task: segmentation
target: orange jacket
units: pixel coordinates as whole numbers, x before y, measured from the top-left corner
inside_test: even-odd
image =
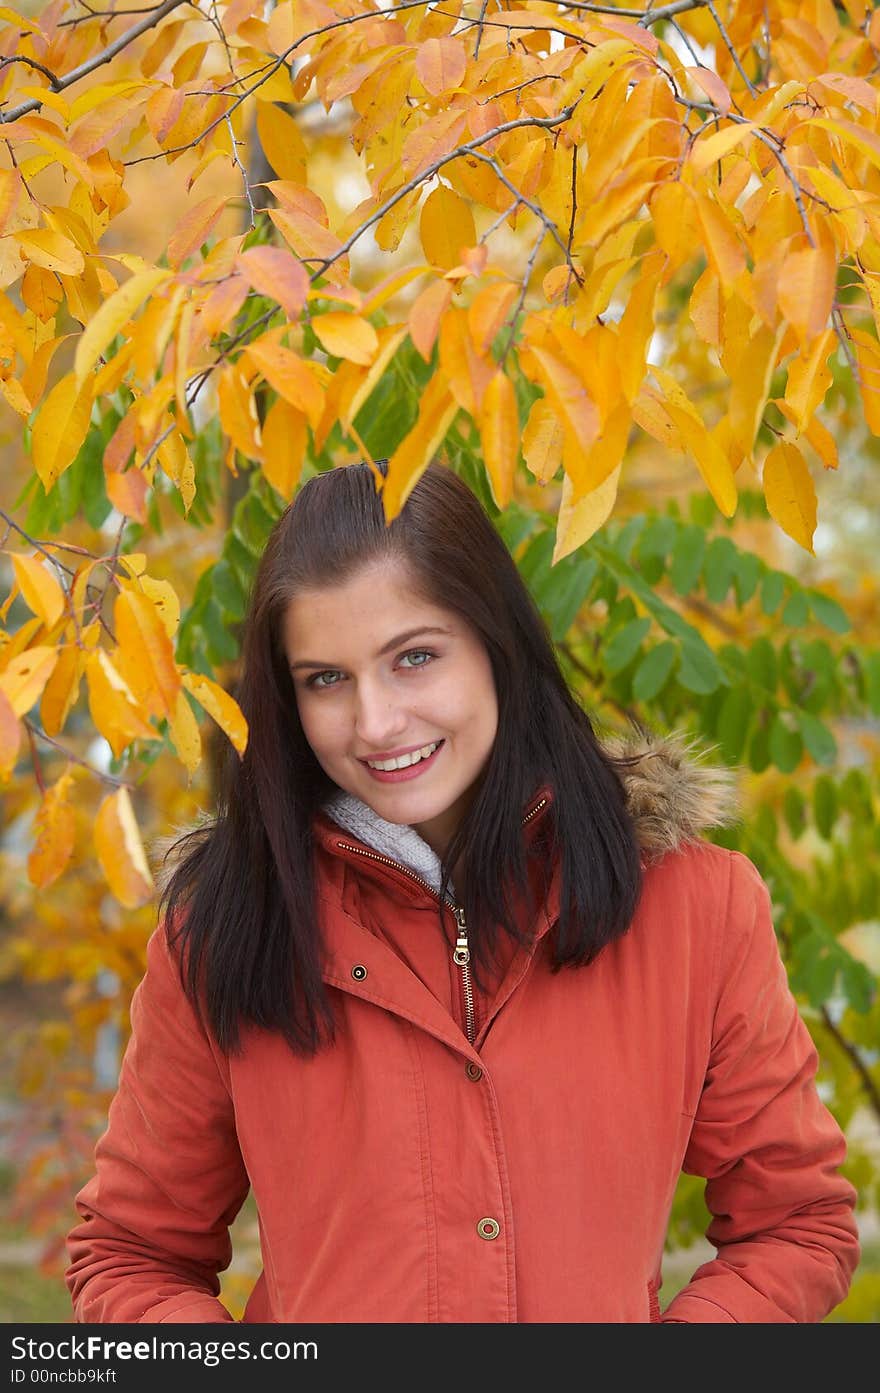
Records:
[[[147,973],[132,1002],[133,1031],[93,1177],[76,1198],[81,1220],[69,1235],[68,1284],[82,1322],[212,1322],[232,1319],[218,1299],[218,1274],[230,1261],[229,1227],[251,1186],[259,1213],[263,1269],[246,1307],[247,1322],[658,1322],[661,1261],[673,1193],[681,1170],[704,1177],[716,1258],[700,1267],[661,1318],[681,1322],[816,1322],[843,1299],[858,1257],[853,1188],[839,1173],[845,1139],[815,1090],[816,1053],[790,993],[774,935],[767,889],[749,859],[694,837],[722,790],[715,771],[685,760],[671,739],[648,753],[626,781],[645,850],[645,890],[631,929],[587,967],[551,973],[548,934],[558,896],[558,879],[531,951],[511,945],[494,987],[470,1001],[436,922],[436,896],[423,880],[321,814],[316,821],[320,891],[327,943],[325,978],[341,1007],[339,1043],[309,1060],[300,1059],[274,1034],[249,1029],[241,1054],[226,1057],[197,1022],[160,929],[150,939]],[[547,788],[525,814],[529,826],[546,814]]]

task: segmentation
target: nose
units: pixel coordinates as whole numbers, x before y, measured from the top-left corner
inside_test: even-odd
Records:
[[[356,698],[355,731],[360,746],[379,752],[387,750],[405,731],[407,724],[407,714],[392,688],[380,681],[362,680],[358,683]]]

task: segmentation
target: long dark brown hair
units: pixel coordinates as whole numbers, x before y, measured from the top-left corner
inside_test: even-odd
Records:
[[[547,868],[561,858],[560,915],[552,936],[554,967],[583,966],[630,925],[642,887],[637,837],[614,760],[602,750],[588,716],[564,680],[548,630],[506,546],[476,496],[454,472],[434,462],[427,468],[390,525],[386,523],[376,475],[367,463],[339,467],[306,481],[272,530],[260,560],[244,622],[240,678],[234,694],[250,726],[244,758],[228,747],[214,818],[173,842],[175,865],[161,892],[159,912],[182,940],[182,972],[187,994],[206,1019],[222,1049],[236,1050],[245,1022],[282,1032],[296,1052],[310,1055],[336,1035],[332,996],[322,980],[322,942],[315,895],[312,817],[334,787],[304,738],[282,639],[282,620],[291,599],[303,590],[342,584],[364,565],[389,558],[403,562],[423,598],[464,618],[480,636],[491,661],[498,702],[498,734],[475,796],[445,854],[441,895],[447,891],[451,868],[462,861],[464,906],[476,972],[491,962],[502,932],[522,940],[511,909],[513,891],[531,894],[521,818],[540,786],[549,784],[554,798],[541,827],[540,853]]]

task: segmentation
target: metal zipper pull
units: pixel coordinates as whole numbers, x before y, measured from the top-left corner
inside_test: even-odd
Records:
[[[469,950],[466,924],[464,910],[456,905],[453,912],[459,927],[453,958],[456,964],[463,966],[468,964],[470,955]]]
[[[452,909],[458,925],[458,932],[453,957],[454,962],[461,968],[464,1003],[465,1032],[470,1043],[474,1043],[476,1033],[474,1000],[469,965],[470,956],[465,915],[463,908],[456,906]]]

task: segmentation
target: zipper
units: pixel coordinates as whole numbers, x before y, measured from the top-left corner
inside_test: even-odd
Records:
[[[454,963],[461,969],[462,992],[464,1007],[465,1030],[470,1045],[474,1044],[476,1033],[475,1012],[472,981],[469,964],[470,954],[464,909],[446,895],[443,900],[450,908],[456,920],[458,930],[452,955]],[[430,884],[408,868],[390,858],[339,839],[337,848],[358,854],[396,869],[421,885],[439,901],[440,897]],[[549,800],[545,796],[521,821],[523,826],[539,813]]]

